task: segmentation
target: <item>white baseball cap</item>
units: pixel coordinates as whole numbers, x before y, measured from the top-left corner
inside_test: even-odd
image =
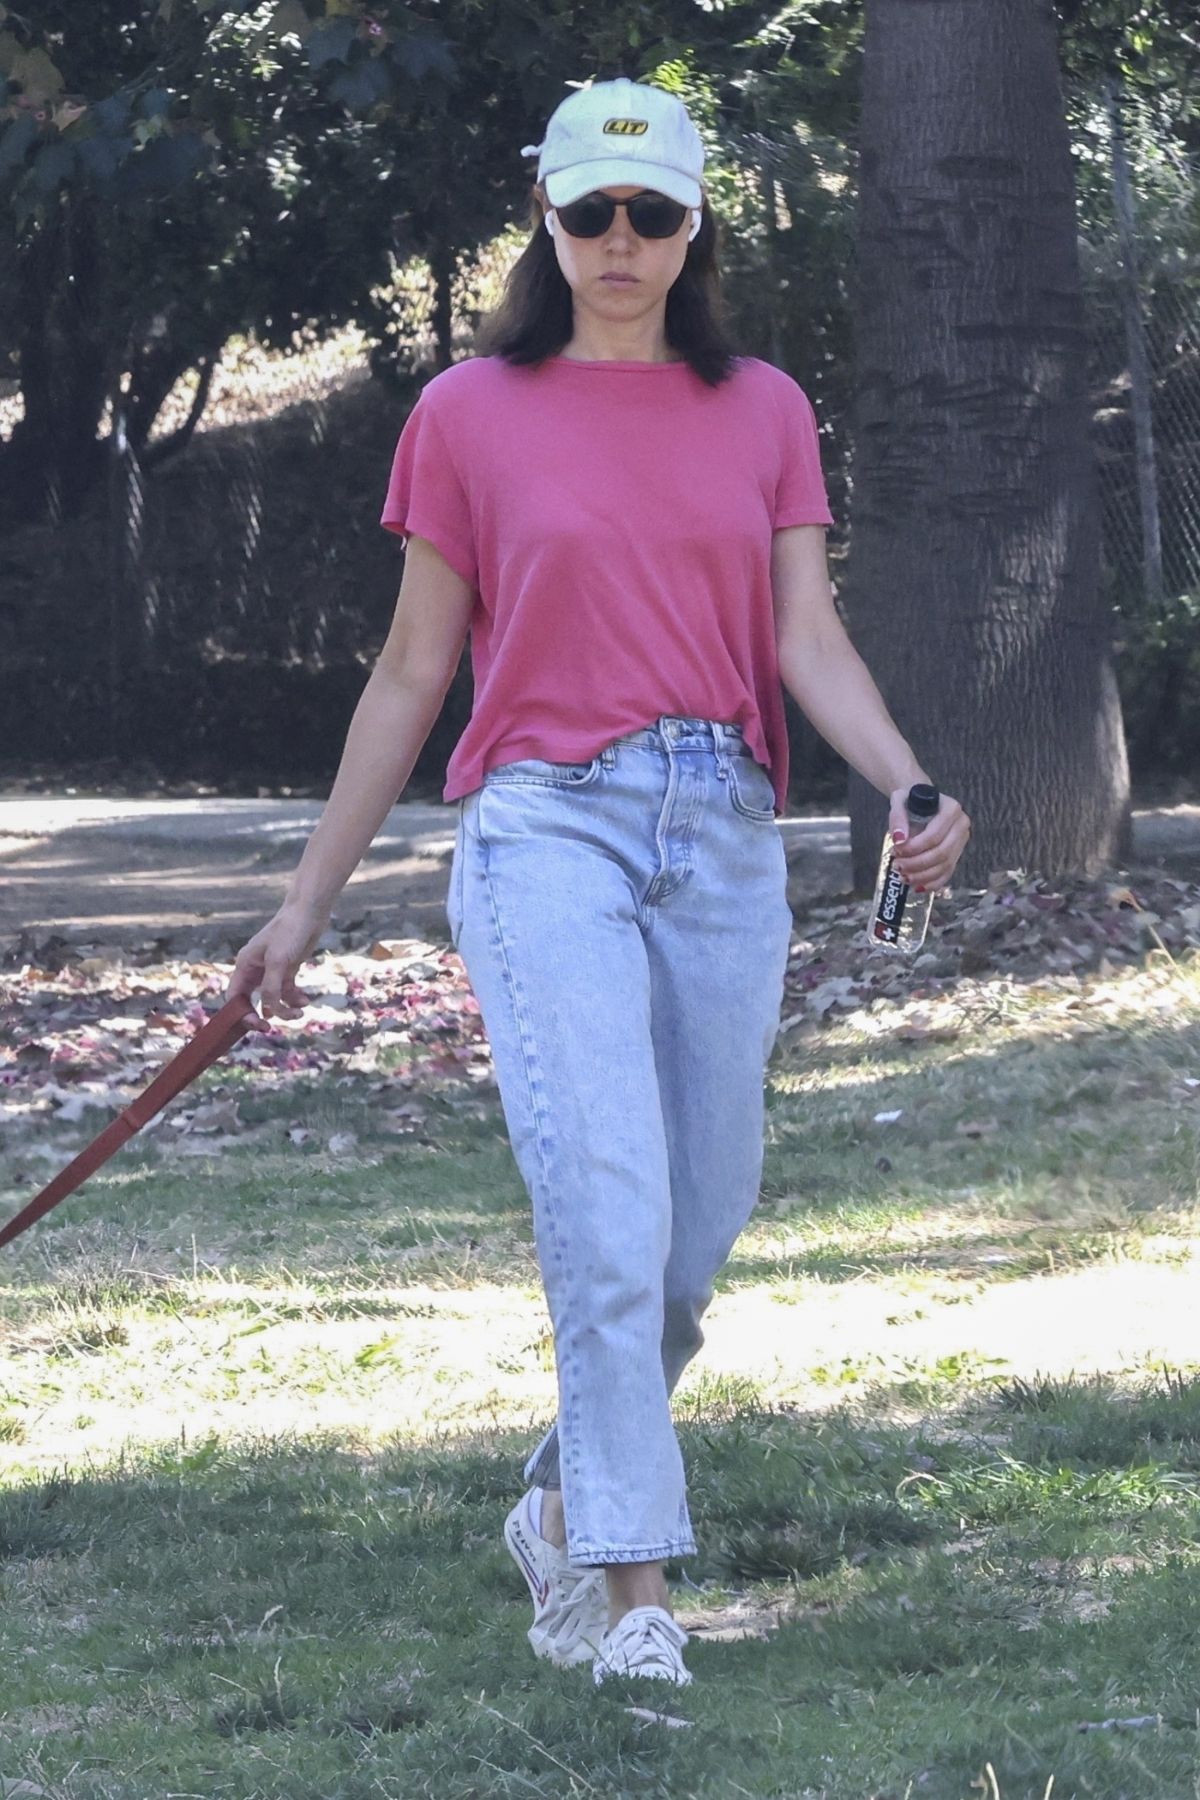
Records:
[[[537,179],[544,184],[551,207],[564,206],[597,188],[633,184],[658,191],[688,207],[700,207],[703,197],[701,183],[705,154],[702,139],[681,101],[664,90],[625,78],[583,86],[562,101],[550,118],[543,143],[523,147],[521,155],[539,155]]]

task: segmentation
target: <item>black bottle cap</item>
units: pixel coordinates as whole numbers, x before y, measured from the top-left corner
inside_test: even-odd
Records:
[[[937,787],[925,784],[914,784],[910,789],[905,803],[907,812],[915,817],[930,818],[936,815],[940,802],[940,794]]]

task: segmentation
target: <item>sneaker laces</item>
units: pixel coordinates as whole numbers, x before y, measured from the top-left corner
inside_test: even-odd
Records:
[[[559,1567],[552,1567],[549,1574],[560,1615],[550,1636],[557,1648],[564,1651],[573,1648],[586,1628],[595,1629],[595,1620],[587,1618],[585,1604],[588,1587],[597,1589],[597,1605],[602,1595],[606,1606],[607,1594],[602,1569],[592,1566],[573,1566],[565,1562]]]
[[[637,1661],[639,1673],[660,1669],[665,1673],[674,1673],[679,1667],[679,1652],[687,1641],[687,1635],[674,1619],[660,1609],[649,1609],[638,1613],[626,1630],[620,1631],[626,1620],[619,1621],[614,1633],[621,1633],[620,1647],[617,1654],[622,1662]]]

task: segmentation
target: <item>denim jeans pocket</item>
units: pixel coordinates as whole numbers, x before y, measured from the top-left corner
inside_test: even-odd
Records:
[[[759,822],[774,823],[775,817],[774,783],[768,772],[755,758],[748,756],[731,756],[726,764],[729,772],[728,787],[731,801],[736,811],[745,817]]]
[[[584,762],[560,762],[536,758],[523,759],[496,766],[485,775],[484,784],[489,786],[504,785],[548,786],[573,789],[590,785],[599,774],[602,765],[600,755]]]

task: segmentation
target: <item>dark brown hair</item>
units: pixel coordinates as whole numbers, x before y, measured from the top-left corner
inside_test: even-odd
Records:
[[[554,243],[543,223],[546,209],[536,187],[530,199],[530,240],[509,273],[500,302],[477,328],[474,349],[478,355],[497,355],[516,365],[535,365],[558,353],[573,335],[572,291],[558,264]],[[685,264],[666,296],[665,327],[668,343],[706,383],[715,387],[731,375],[738,352],[727,330],[717,257],[717,224],[706,197],[702,202],[700,231],[688,245]]]

